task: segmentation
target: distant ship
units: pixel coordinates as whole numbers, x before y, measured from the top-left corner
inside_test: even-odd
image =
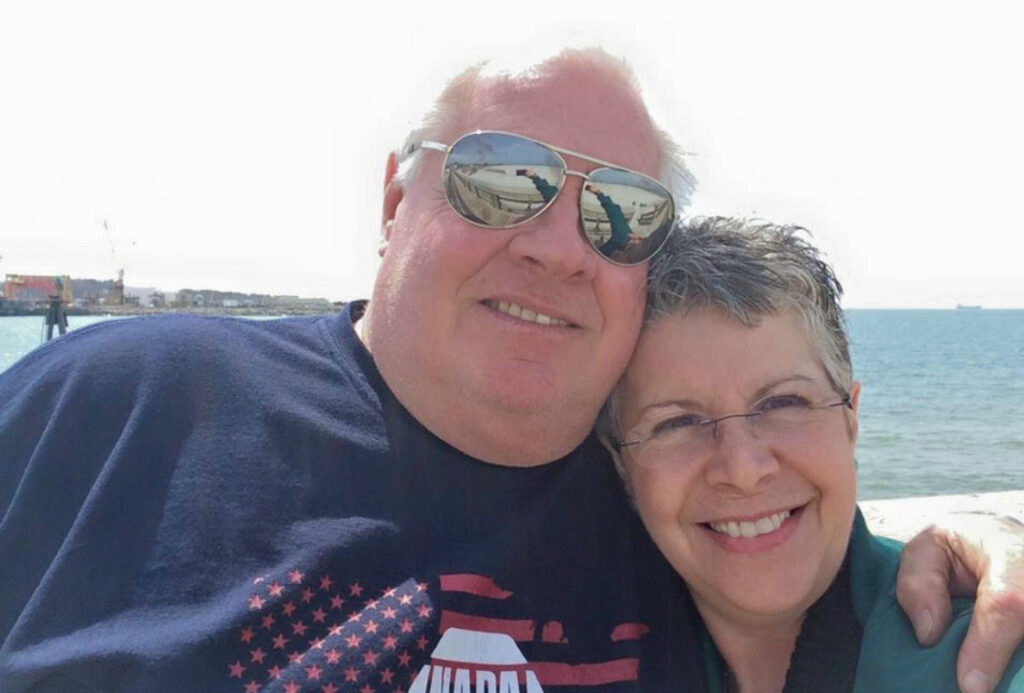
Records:
[[[981,310],[983,306],[977,305],[967,305],[958,303],[956,306],[956,310],[973,310],[971,311]]]

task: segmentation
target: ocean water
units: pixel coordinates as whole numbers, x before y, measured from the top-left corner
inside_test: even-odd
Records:
[[[855,377],[862,383],[860,410],[861,431],[857,455],[861,499],[1024,489],[1024,311],[996,310],[850,310],[848,314]]]
[[[1024,311],[848,310],[855,377],[862,383],[861,408],[861,434],[858,446],[859,496],[863,499],[1024,489]],[[0,370],[5,369],[41,342],[42,317],[0,317]],[[110,318],[72,316],[69,320],[73,329]]]

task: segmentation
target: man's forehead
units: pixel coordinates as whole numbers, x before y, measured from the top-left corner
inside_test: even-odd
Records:
[[[560,147],[573,150],[657,177],[660,164],[660,155],[655,129],[639,97],[620,79],[614,78],[598,69],[584,70],[553,70],[542,75],[529,75],[517,78],[497,77],[483,80],[457,120],[461,131],[449,133],[453,138],[476,129],[502,130],[530,136]]]

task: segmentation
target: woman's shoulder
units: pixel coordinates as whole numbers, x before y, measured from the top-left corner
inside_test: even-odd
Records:
[[[919,691],[959,693],[956,675],[957,656],[967,631],[973,611],[973,601],[968,599],[954,599],[952,623],[939,642],[929,648],[919,645],[910,622],[896,600],[895,589],[901,543],[872,535],[858,511],[850,546],[852,591],[855,611],[863,629],[855,692],[898,691]],[[997,690],[1004,693],[1024,693],[1024,648],[1018,650]]]

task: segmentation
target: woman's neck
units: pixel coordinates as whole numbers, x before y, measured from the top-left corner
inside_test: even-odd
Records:
[[[803,614],[795,620],[772,625],[747,625],[735,623],[698,604],[703,619],[717,647],[728,667],[740,693],[780,693],[785,686],[786,676],[803,619]]]

